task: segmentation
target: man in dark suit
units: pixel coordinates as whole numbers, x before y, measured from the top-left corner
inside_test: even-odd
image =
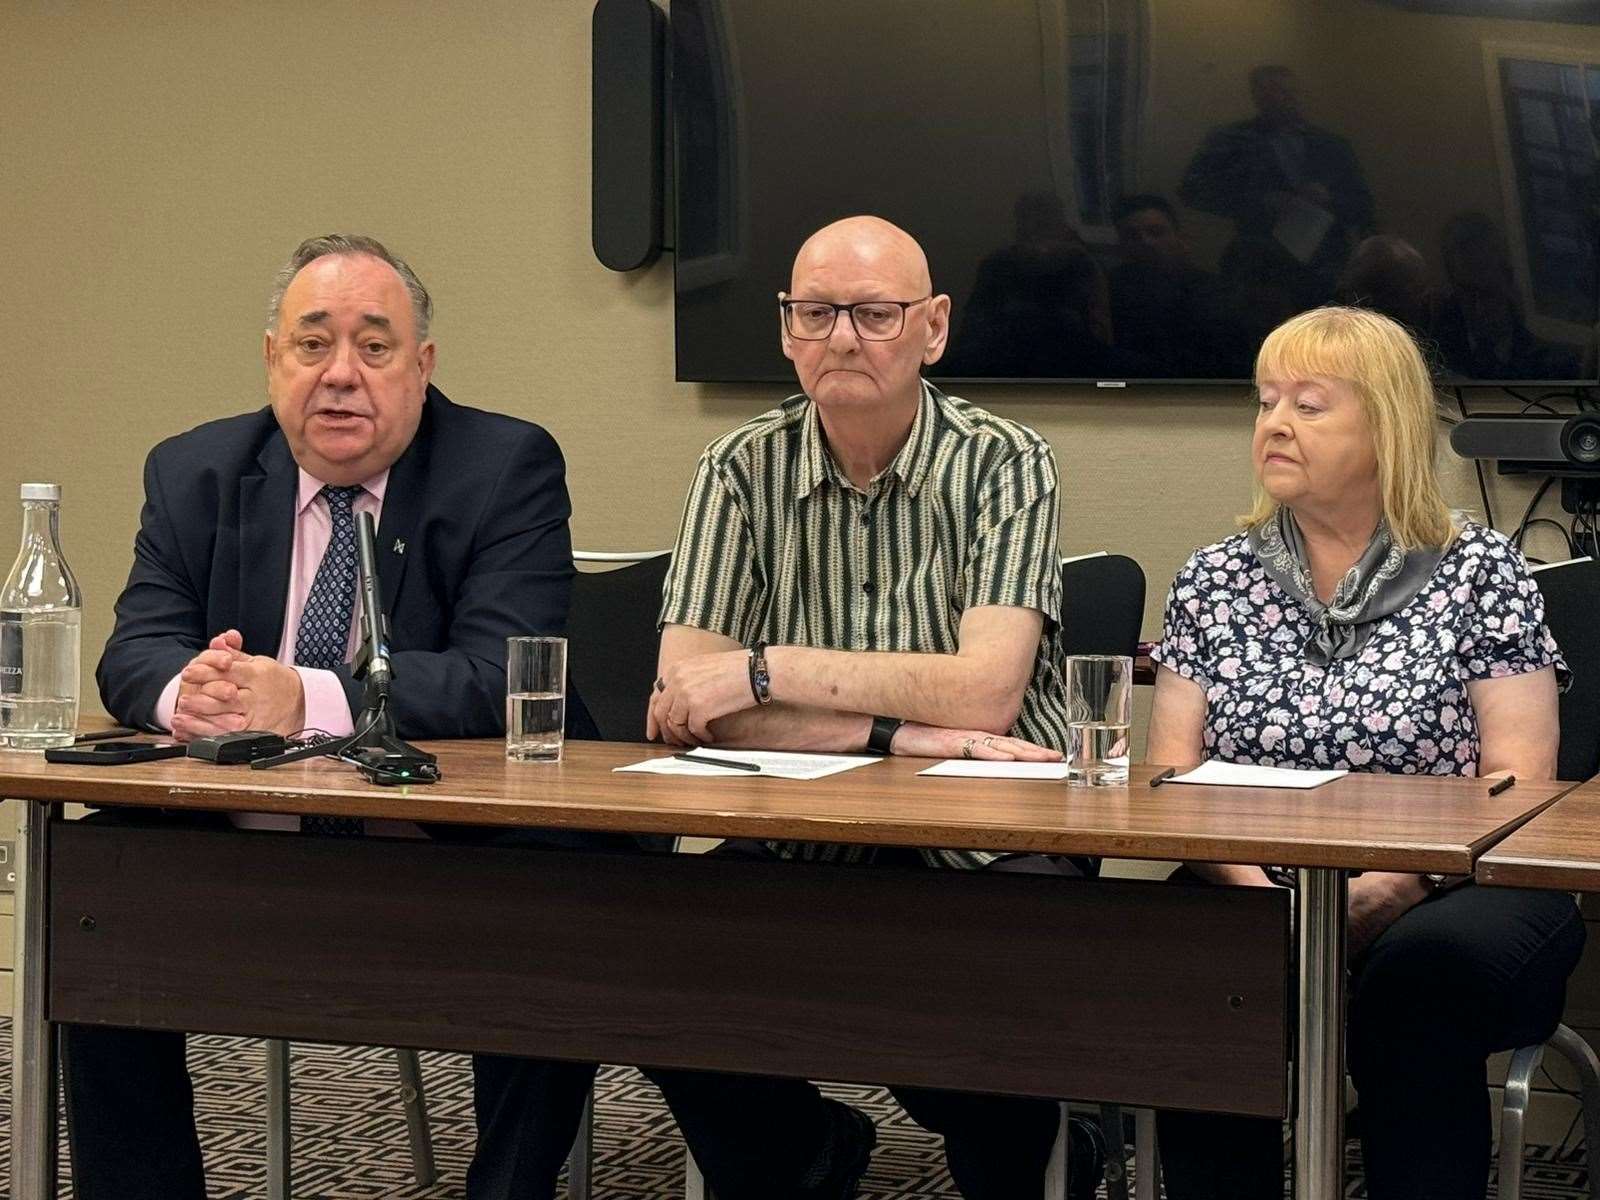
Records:
[[[1293,71],[1279,64],[1263,64],[1250,71],[1249,85],[1257,116],[1213,129],[1185,170],[1178,194],[1189,207],[1233,220],[1237,233],[1231,256],[1246,256],[1248,273],[1275,275],[1284,287],[1297,289],[1300,308],[1325,302],[1354,242],[1376,230],[1375,202],[1351,142],[1339,135],[1310,123],[1304,115],[1298,81]]]
[[[402,738],[486,737],[504,732],[505,638],[513,634],[562,632],[573,574],[563,460],[554,440],[536,424],[452,404],[430,384],[436,349],[427,334],[432,301],[410,267],[369,238],[334,235],[303,243],[277,278],[264,345],[271,408],[213,422],[162,443],[149,455],[134,565],[97,673],[104,703],[117,720],[190,738],[245,729],[351,731],[362,697],[349,665],[357,639],[355,521],[361,511],[377,517],[378,570],[392,625],[393,715]],[[81,1200],[204,1200],[205,1187],[181,1034],[66,1026],[63,1053],[75,1184]],[[546,1200],[572,1143],[594,1066],[480,1056],[474,1059],[479,1142],[466,1187],[471,1200]],[[594,737],[580,702],[569,699],[569,730]],[[134,821],[162,818],[106,812],[90,819]]]

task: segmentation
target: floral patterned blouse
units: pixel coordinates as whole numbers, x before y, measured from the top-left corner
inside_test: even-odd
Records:
[[[1152,657],[1161,665],[1197,683],[1205,691],[1207,707],[1203,736],[1207,757],[1272,766],[1459,775],[1477,775],[1481,741],[1466,684],[1475,680],[1524,674],[1554,665],[1564,681],[1567,667],[1544,621],[1543,599],[1521,553],[1501,533],[1467,522],[1429,580],[1406,607],[1382,620],[1359,654],[1323,668],[1307,663],[1301,651],[1316,630],[1310,612],[1268,578],[1242,533],[1196,552],[1178,574],[1168,596],[1162,639]]]

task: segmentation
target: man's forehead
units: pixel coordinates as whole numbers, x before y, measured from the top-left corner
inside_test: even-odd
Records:
[[[913,290],[920,296],[931,290],[926,257],[915,239],[891,223],[875,217],[854,217],[837,222],[816,232],[802,245],[795,259],[791,279],[792,287],[798,288],[803,280],[820,283],[823,278],[839,281],[875,282],[892,290]]]
[[[403,302],[408,300],[405,285],[398,272],[380,259],[366,254],[329,254],[310,261],[296,273],[285,292],[289,295],[323,292],[355,292],[387,300],[397,297]]]
[[[895,298],[910,298],[927,294],[931,290],[925,265],[901,255],[869,253],[864,254],[850,247],[837,245],[820,247],[802,253],[795,262],[791,278],[791,290],[796,296],[817,288],[855,292],[893,294]]]
[[[306,326],[326,324],[333,319],[333,314],[326,309],[312,308],[295,316],[295,325]],[[382,312],[370,311],[362,311],[357,314],[361,325],[390,329],[394,328],[394,322]]]
[[[345,312],[354,307],[364,324],[374,324],[392,328],[403,321],[410,312],[410,298],[402,279],[390,265],[370,255],[325,255],[307,264],[294,276],[285,292],[282,306],[284,319],[299,325],[327,323],[336,311]]]

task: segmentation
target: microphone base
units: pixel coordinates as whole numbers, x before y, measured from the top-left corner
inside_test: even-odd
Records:
[[[356,720],[357,733],[340,749],[340,757],[353,761],[359,771],[372,782],[393,785],[436,782],[441,776],[437,763],[437,756],[414,747],[396,735],[385,695],[379,695],[374,706],[371,702]]]
[[[387,710],[387,702],[380,702],[376,710],[369,707],[355,720],[355,728],[360,731],[352,736],[344,745],[343,752],[353,756],[361,756],[370,752],[385,755],[399,755],[418,762],[437,763],[437,756],[414,747],[399,737],[395,732],[392,719]]]
[[[369,702],[355,721],[356,733],[345,739],[312,744],[251,763],[253,768],[266,769],[313,756],[329,756],[350,762],[369,781],[384,785],[431,784],[442,778],[436,755],[420,750],[397,736],[388,708],[387,694],[369,695]]]

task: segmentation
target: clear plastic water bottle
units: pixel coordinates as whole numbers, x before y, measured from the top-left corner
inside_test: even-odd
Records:
[[[21,485],[23,517],[22,542],[19,554],[0,592],[0,748],[41,751],[49,747],[72,744],[79,709],[81,590],[61,551],[59,536],[60,485],[49,483],[30,483]]]

